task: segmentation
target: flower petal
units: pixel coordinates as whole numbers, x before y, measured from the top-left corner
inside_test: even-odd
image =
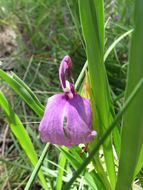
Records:
[[[70,131],[71,141],[70,140],[71,146],[74,144],[86,143],[90,141],[96,136],[96,132],[91,129],[92,118],[92,114],[89,100],[80,96],[81,95],[76,94],[73,99],[69,99],[67,104],[66,105],[67,123],[68,130]]]
[[[68,141],[67,135],[64,130],[64,111],[67,100],[66,99],[65,94],[58,94],[49,98],[45,111],[44,115],[40,123],[39,128],[40,135],[43,142],[50,142],[54,144],[59,144],[63,145],[70,146],[69,139]]]

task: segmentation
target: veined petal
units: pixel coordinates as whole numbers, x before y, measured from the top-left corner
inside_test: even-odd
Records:
[[[91,129],[92,118],[92,114],[89,100],[80,96],[81,95],[76,94],[73,99],[69,99],[69,100],[66,106],[67,122],[68,129],[70,132],[71,139],[70,140],[71,146],[75,144],[86,143],[90,141],[96,136],[96,132]]]
[[[66,103],[66,99],[64,94],[58,94],[49,98],[45,111],[44,115],[41,121],[39,126],[39,130],[41,137],[42,141],[45,142],[50,142],[54,144],[62,144],[68,146],[69,144],[67,141],[63,128],[63,116],[64,110]]]

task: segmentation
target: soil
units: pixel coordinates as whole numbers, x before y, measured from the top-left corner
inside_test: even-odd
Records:
[[[18,46],[16,40],[16,33],[13,28],[7,25],[0,25],[0,67],[4,69],[8,70],[12,69],[14,65],[12,59],[12,57],[11,57],[16,51]]]

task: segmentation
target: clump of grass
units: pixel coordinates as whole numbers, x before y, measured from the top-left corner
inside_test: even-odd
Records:
[[[85,50],[83,46],[82,38],[77,31],[78,27],[74,26],[68,10],[72,4],[69,3],[68,9],[64,0],[49,1],[45,0],[35,2],[34,0],[27,2],[21,0],[17,2],[16,0],[10,1],[4,1],[1,2],[1,9],[3,14],[0,15],[0,23],[14,26],[17,36],[18,49],[14,57],[15,63],[14,71],[30,87],[44,105],[46,102],[48,97],[60,91],[58,79],[58,67],[60,59],[66,54],[70,54],[73,58],[74,68],[76,75],[76,79],[86,59]],[[11,140],[10,144],[6,144],[6,148],[4,151],[4,155],[0,156],[0,169],[2,173],[0,180],[0,185],[9,189],[20,188],[24,188],[26,184],[27,179],[32,170],[30,163],[18,144],[16,139],[8,133],[7,138]],[[46,177],[46,182],[51,190],[55,186],[58,190],[56,178],[61,174],[60,187],[62,186],[62,179],[64,184],[71,179],[73,171],[78,169],[78,167],[87,156],[85,153],[82,158],[79,155],[80,151],[80,147],[75,147],[69,151],[66,149],[55,148],[54,146],[49,146],[48,149],[51,154],[48,155],[45,160],[42,167],[43,172]],[[114,102],[116,106],[115,111],[119,111],[123,102],[122,99],[124,93],[126,82],[126,74],[128,62],[128,57],[127,55],[129,38],[126,38],[115,46],[113,50],[105,61],[105,65],[110,85],[112,89],[112,94]],[[125,8],[121,5],[118,9],[116,3],[111,12],[109,1],[107,1],[105,8],[107,14],[106,17],[107,24],[105,28],[107,39],[105,39],[105,52],[112,43],[119,36],[131,28],[132,20],[126,17],[124,18],[117,10],[122,9],[124,13]],[[39,119],[33,111],[17,96],[13,95],[11,99],[11,103],[18,114],[31,138],[39,157],[43,148],[43,144],[39,141],[39,137],[37,131],[37,127],[39,123]],[[98,171],[105,169],[105,166],[97,168],[96,172],[91,172],[85,171],[85,179],[77,180],[71,189],[75,189],[78,185],[84,189],[89,188],[89,184],[94,186],[95,180],[98,185],[103,185],[104,180],[99,180],[101,176],[96,173]],[[108,153],[106,159],[108,163],[108,170],[113,185],[115,185],[114,172],[112,166],[109,164]],[[59,155],[59,151],[61,151],[60,157],[65,156],[69,161],[66,165],[66,159],[61,163],[58,159]],[[15,161],[8,158],[16,152]],[[39,188],[39,183],[37,179],[33,188]],[[97,72],[95,84],[98,86],[98,74]],[[105,182],[110,190],[108,179]],[[92,72],[92,65],[90,62],[90,72]],[[120,20],[116,20],[116,16],[119,16]],[[97,54],[92,57],[97,59]],[[142,172],[139,178],[142,179]],[[100,105],[103,101],[98,101]],[[103,150],[102,152],[99,157],[103,155]],[[105,174],[104,179],[108,178]],[[78,30],[81,31],[80,25]],[[13,58],[12,54],[9,59]],[[125,27],[124,23],[128,23]],[[99,84],[99,89],[102,91]],[[95,162],[100,161],[95,159]],[[104,109],[100,110],[104,112]],[[117,165],[119,163],[115,161]],[[95,103],[97,104],[97,99]]]

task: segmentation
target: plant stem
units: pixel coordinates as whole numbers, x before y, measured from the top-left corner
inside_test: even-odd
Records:
[[[78,92],[81,82],[82,84],[83,79],[85,75],[85,72],[87,68],[88,63],[86,62],[88,61],[86,61],[77,79],[75,84],[75,88]]]
[[[42,164],[47,153],[49,145],[49,143],[47,143],[46,146],[45,146],[43,151],[34,169],[31,175],[31,176],[28,181],[25,188],[23,189],[26,190],[30,190],[33,183],[38,173],[38,171],[39,171]]]

